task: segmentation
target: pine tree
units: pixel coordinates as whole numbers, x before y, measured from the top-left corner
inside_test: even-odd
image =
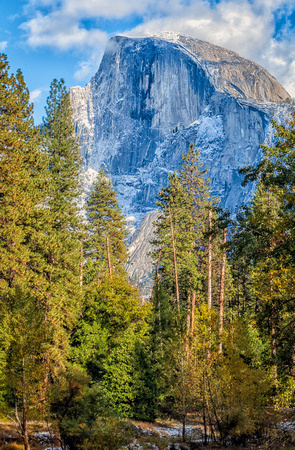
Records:
[[[277,141],[275,147],[262,146],[263,152],[263,156],[262,160],[256,167],[250,166],[243,168],[240,172],[245,175],[244,185],[249,181],[261,180],[266,189],[269,189],[279,196],[281,205],[280,220],[277,224],[274,230],[274,234],[276,234],[276,244],[273,248],[274,252],[284,253],[285,266],[295,265],[293,252],[295,235],[294,221],[295,211],[295,195],[294,193],[295,179],[294,175],[295,171],[295,113],[293,113],[291,120],[284,125],[280,125],[273,120],[272,123],[276,133]]]
[[[47,221],[44,227],[43,240],[38,242],[39,250],[43,254],[44,262],[43,272],[45,280],[42,289],[43,295],[42,302],[44,310],[44,321],[46,328],[47,342],[44,346],[43,363],[47,368],[47,372],[44,382],[44,400],[48,388],[50,377],[56,373],[59,367],[64,367],[70,350],[69,343],[70,335],[81,311],[81,305],[82,295],[80,283],[80,256],[82,233],[82,218],[78,204],[80,188],[81,159],[79,153],[79,146],[74,133],[74,127],[69,96],[63,81],[53,80],[47,102],[46,115],[43,119],[42,136],[43,149],[48,159],[47,182],[47,196],[44,208],[47,213]]]
[[[69,231],[73,233],[80,221],[77,200],[81,193],[81,183],[80,179],[81,169],[81,159],[79,151],[79,145],[75,133],[71,107],[69,98],[69,94],[66,89],[63,78],[59,82],[55,79],[51,84],[49,96],[47,100],[46,115],[43,119],[42,135],[44,139],[44,143],[46,152],[49,157],[49,170],[51,182],[50,189],[50,195],[48,205],[53,216],[54,224],[57,230],[65,232]]]
[[[98,173],[97,178],[87,202],[86,210],[90,228],[89,236],[87,240],[86,255],[88,259],[88,269],[93,269],[90,278],[98,283],[107,274],[112,278],[113,272],[122,275],[126,275],[124,264],[126,263],[127,255],[124,239],[126,238],[126,234],[125,221],[118,204],[115,192],[110,181],[102,169]]]
[[[32,114],[33,109],[29,102],[29,94],[20,69],[15,76],[8,73],[9,67],[6,56],[0,55],[0,152],[1,156],[0,177],[0,227],[1,231],[0,248],[0,285],[2,292],[20,285],[38,284],[36,266],[38,266],[37,259],[33,252],[33,248],[36,235],[42,228],[44,212],[40,206],[46,194],[45,188],[45,178],[46,160],[40,150],[40,141],[38,129],[34,125]]]
[[[15,419],[18,423],[26,450],[30,448],[27,424],[29,411],[40,404],[40,398],[36,392],[43,380],[44,371],[40,362],[45,336],[44,322],[42,320],[42,289],[44,285],[43,267],[44,263],[42,254],[39,250],[38,243],[42,241],[47,215],[45,206],[47,184],[46,179],[47,160],[41,149],[39,131],[34,125],[32,113],[34,108],[29,103],[29,93],[20,70],[15,75],[9,75],[9,66],[5,55],[0,55],[0,152],[1,156],[0,175],[0,276],[1,298],[1,349],[5,351],[5,383],[7,391],[14,399],[15,407]]]
[[[264,358],[264,364],[272,366],[274,379],[277,392],[287,383],[286,376],[291,374],[292,356],[295,339],[293,325],[293,302],[294,282],[292,266],[286,266],[285,249],[280,253],[281,242],[285,237],[277,233],[282,211],[281,191],[276,188],[267,188],[260,180],[251,204],[240,223],[232,244],[237,246],[235,258],[243,262],[247,269],[251,289],[249,298],[254,297],[251,304],[247,306],[248,311],[255,317],[261,333],[269,342],[268,358]],[[279,344],[285,342],[284,347]],[[280,383],[282,387],[278,390]]]
[[[183,158],[183,163],[179,175],[175,173],[169,177],[169,185],[159,193],[159,200],[157,204],[162,209],[156,225],[156,233],[154,258],[157,259],[160,251],[161,279],[165,290],[172,293],[175,297],[176,303],[180,305],[182,309],[191,307],[190,302],[193,292],[197,293],[199,303],[204,300],[204,292],[207,281],[205,248],[207,248],[208,218],[208,213],[211,203],[209,193],[209,184],[206,178],[206,170],[202,170],[202,166],[199,160],[199,152],[191,145],[187,154]]]
[[[271,121],[276,131],[277,140],[274,147],[263,146],[263,159],[256,167],[248,166],[240,171],[246,175],[244,182],[259,180],[254,198],[243,219],[240,224],[240,228],[235,239],[239,246],[241,255],[247,262],[249,275],[256,298],[256,313],[261,333],[269,338],[269,360],[264,362],[273,366],[273,372],[278,394],[283,393],[290,382],[294,373],[295,350],[294,315],[293,311],[295,266],[294,253],[294,213],[295,209],[294,192],[295,181],[294,177],[295,145],[295,113],[292,119],[284,125]],[[244,240],[245,234],[249,235],[248,244]],[[281,396],[286,398],[286,393]]]
[[[81,188],[80,178],[81,170],[81,161],[78,142],[75,136],[71,105],[69,101],[69,95],[63,81],[53,80],[47,101],[46,116],[43,120],[42,134],[45,151],[49,159],[47,208],[49,216],[45,234],[46,238],[43,249],[47,264],[46,272],[47,286],[51,297],[56,299],[50,301],[53,314],[60,314],[59,318],[64,326],[69,326],[73,320],[79,313],[80,259],[81,237],[82,230],[80,210],[78,204]],[[54,313],[55,306],[57,309]]]

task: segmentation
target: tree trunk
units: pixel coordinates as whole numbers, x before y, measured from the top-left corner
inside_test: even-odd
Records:
[[[83,248],[81,245],[80,254],[80,285],[82,288],[83,282]]]
[[[182,383],[182,439],[184,443],[186,439],[186,414],[187,416],[186,407],[185,389],[184,370],[184,364],[183,357],[182,355],[181,363]]]
[[[158,262],[157,260],[156,275],[157,280],[159,277],[159,269],[161,254],[161,248],[159,251]]]
[[[177,268],[176,249],[175,243],[174,232],[173,224],[172,219],[172,215],[170,205],[169,206],[169,215],[170,223],[171,235],[173,252],[174,272],[175,277],[176,295],[177,305],[178,311],[180,310],[179,295],[178,275]]]
[[[27,421],[27,417],[28,409],[26,395],[25,391],[26,387],[25,370],[25,359],[23,356],[22,363],[22,386],[23,392],[22,396],[23,404],[22,425],[22,432],[24,447],[25,450],[30,450],[29,438],[28,434]]]
[[[189,358],[189,353],[190,355],[189,346],[189,338],[191,326],[191,321],[190,308],[191,298],[189,294],[188,296],[187,306],[188,310],[187,317],[187,322],[186,339],[186,353],[187,361]]]
[[[25,406],[24,404],[23,409],[23,419],[22,423],[23,433],[24,449],[26,450],[30,450],[29,438],[28,434],[27,423],[27,409],[28,411],[27,405]]]
[[[195,311],[196,294],[195,290],[194,292],[193,290],[192,297],[191,314],[191,336],[193,336],[194,332],[194,327]]]
[[[208,309],[211,309],[212,305],[212,237],[210,233],[208,241]],[[212,210],[210,207],[209,212],[209,232],[211,232],[212,228]]]
[[[109,241],[108,236],[106,236],[106,244],[107,252],[108,266],[110,279],[112,279],[112,269],[110,256],[110,252]]]
[[[223,326],[224,304],[224,296],[225,274],[226,252],[225,246],[223,250],[221,269],[220,288],[219,308],[220,312],[219,319],[219,331],[220,337],[219,352],[221,355],[222,351],[222,340]],[[225,227],[223,235],[223,241],[222,243],[224,247],[226,243],[227,235],[227,230]]]
[[[191,296],[189,293],[188,297],[187,304],[188,315],[187,313],[187,337],[190,333],[191,321],[191,316],[190,312],[191,308]]]

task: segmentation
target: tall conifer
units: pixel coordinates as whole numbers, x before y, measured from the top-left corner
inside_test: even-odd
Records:
[[[113,271],[118,274],[126,276],[124,265],[126,263],[127,255],[124,239],[126,238],[126,234],[125,221],[118,205],[116,194],[112,187],[111,181],[107,177],[106,173],[101,169],[99,172],[86,206],[90,229],[89,237],[87,241],[87,251],[86,255],[89,261],[88,268],[93,265],[95,274],[92,275],[92,281],[99,283],[100,279],[108,273],[111,278]]]
[[[39,131],[34,125],[32,114],[33,108],[29,103],[29,93],[20,70],[15,75],[9,75],[9,66],[5,55],[0,55],[0,62],[0,220],[0,284],[1,292],[0,315],[1,321],[0,340],[1,350],[5,349],[6,356],[5,379],[7,389],[15,403],[15,416],[26,450],[30,448],[27,424],[30,409],[41,401],[35,391],[42,383],[44,372],[40,359],[46,334],[42,320],[42,289],[44,285],[43,269],[44,263],[42,254],[39,250],[39,244],[42,240],[47,216],[45,205],[46,191],[47,160],[41,149]]]
[[[48,215],[48,220],[44,232],[44,239],[41,244],[46,264],[44,271],[46,282],[44,288],[44,299],[45,317],[51,342],[48,348],[47,355],[48,365],[52,360],[59,365],[64,363],[69,333],[80,313],[81,298],[80,275],[81,224],[82,220],[79,208],[81,161],[78,142],[75,136],[69,95],[67,91],[63,80],[53,80],[47,102],[46,115],[43,119],[42,133],[44,150],[49,160],[48,169],[48,183],[46,208]]]
[[[179,291],[180,303],[187,306],[188,299],[194,292],[198,291],[198,302],[203,297],[204,285],[206,281],[206,275],[204,254],[206,246],[205,232],[208,231],[208,209],[210,205],[209,185],[206,176],[206,170],[203,170],[199,158],[199,152],[191,145],[187,154],[183,158],[183,163],[179,175],[175,173],[169,177],[169,185],[159,193],[159,199],[157,203],[161,210],[157,224],[155,244],[156,244],[155,259],[159,257],[159,249],[161,249],[160,266],[165,289],[173,293],[177,298],[177,282]]]
[[[32,113],[33,109],[29,102],[29,93],[20,70],[15,75],[9,75],[9,66],[5,55],[0,55],[0,153],[1,157],[0,174],[0,284],[2,291],[13,288],[17,285],[27,286],[37,284],[37,276],[39,261],[33,250],[36,238],[36,233],[40,232],[44,218],[44,211],[40,206],[46,194],[44,189],[46,161],[40,150],[40,142],[38,129],[34,125]]]

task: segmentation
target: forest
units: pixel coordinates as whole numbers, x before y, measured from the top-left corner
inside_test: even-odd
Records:
[[[159,211],[153,244],[154,286],[151,300],[142,302],[137,288],[128,278],[125,268],[128,257],[126,246],[126,223],[108,175],[100,169],[86,203],[81,205],[81,185],[82,162],[73,123],[68,91],[63,80],[52,80],[42,125],[35,126],[28,91],[21,71],[11,75],[7,56],[0,54],[0,317],[0,409],[2,418],[14,424],[21,446],[0,448],[38,449],[32,430],[33,424],[41,421],[57,430],[60,448],[74,450],[134,448],[128,446],[134,439],[136,421],[153,422],[158,419],[179,421],[182,428],[182,441],[188,446],[171,448],[201,448],[207,445],[246,445],[253,437],[261,445],[291,446],[295,438],[281,426],[294,406],[295,344],[294,286],[295,280],[295,112],[286,125],[272,121],[276,136],[275,147],[262,146],[263,157],[259,165],[240,168],[245,183],[254,182],[256,187],[252,200],[232,216],[221,208],[219,199],[212,197],[207,169],[201,164],[199,151],[191,144],[178,172],[169,176],[167,186],[159,192],[157,204]],[[186,427],[196,417],[202,427],[202,441],[199,445],[188,442]]]

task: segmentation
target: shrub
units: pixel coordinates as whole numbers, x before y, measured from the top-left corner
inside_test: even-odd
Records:
[[[99,418],[96,422],[93,433],[88,439],[86,439],[82,446],[82,450],[93,450],[94,448],[97,450],[118,450],[129,444],[135,432],[135,427],[131,423],[124,421],[119,420],[113,417],[110,417],[104,420],[100,419]]]
[[[50,406],[51,416],[60,433],[61,438],[65,446],[72,450],[81,449],[84,442],[93,434],[95,427],[95,423],[98,418],[105,415],[110,415],[107,405],[107,400],[98,384],[91,384],[91,378],[79,367],[73,366],[66,372],[61,373],[59,379],[55,381],[52,387],[51,392]]]

